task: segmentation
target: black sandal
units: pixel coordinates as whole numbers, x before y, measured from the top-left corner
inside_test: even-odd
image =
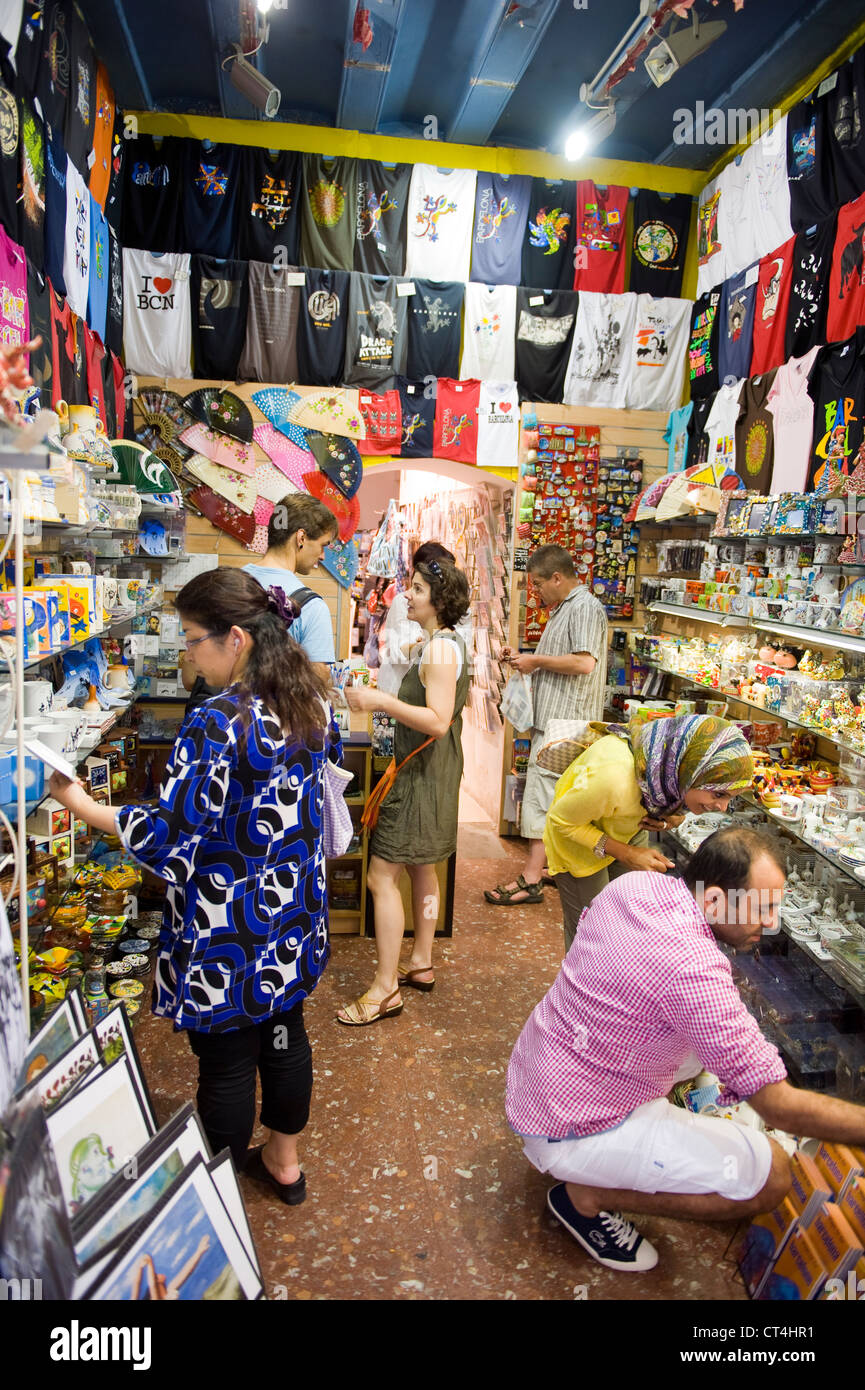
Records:
[[[517,888],[509,890],[505,885],[498,885],[492,890],[484,890],[485,900],[493,905],[517,907],[544,902],[542,886],[541,882],[529,884],[521,873],[516,880]],[[519,892],[526,892],[529,896],[519,901],[512,901]]]

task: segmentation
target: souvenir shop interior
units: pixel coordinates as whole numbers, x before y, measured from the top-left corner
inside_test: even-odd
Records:
[[[133,0],[0,4],[0,1067],[0,1282],[59,1300],[620,1299],[620,1276],[592,1261],[543,1210],[545,1186],[508,1126],[502,1100],[511,1048],[561,966],[562,904],[548,882],[540,902],[503,910],[482,893],[522,872],[520,817],[532,731],[508,719],[509,651],[534,653],[550,618],[526,572],[539,545],[562,545],[607,617],[605,719],[622,724],[704,712],[733,721],[752,747],[754,783],[729,806],[652,835],[677,870],[715,828],[757,825],[784,844],[789,875],[778,927],[753,953],[727,952],[741,997],[798,1085],[865,1105],[865,29],[857,4],[727,0],[608,5],[603,16],[557,0],[466,7],[457,36],[451,4],[324,4],[207,0],[208,24],[179,21],[180,64],[171,65]],[[93,830],[49,794],[52,770],[76,776],[101,806],[155,803],[186,710],[185,637],[172,598],[196,575],[263,562],[278,507],[299,493],[325,503],[338,532],[303,583],[325,602],[333,631],[332,701],[343,744],[351,834],[344,853],[325,860],[332,959],[305,1013],[315,1061],[314,1111],[301,1148],[313,1200],[294,1212],[210,1147],[200,1116],[187,1040],[149,1012],[166,888],[115,836]],[[450,550],[470,589],[458,850],[437,866],[436,993],[410,991],[402,1019],[362,1033],[335,1025],[334,1013],[372,972],[376,947],[364,805],[393,758],[393,720],[349,708],[345,689],[383,678],[390,608],[409,588],[414,550],[430,540]],[[829,1300],[865,1273],[865,1150],[775,1132],[792,1159],[793,1187],[780,1208],[749,1223],[645,1222],[662,1260],[639,1284],[642,1300]],[[677,1089],[674,1103],[766,1128],[746,1102],[725,1106],[719,1079],[705,1072]],[[437,90],[425,63],[451,70],[454,92]]]

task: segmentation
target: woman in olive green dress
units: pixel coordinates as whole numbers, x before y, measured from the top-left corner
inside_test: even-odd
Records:
[[[337,1013],[338,1022],[361,1027],[402,1012],[401,986],[430,991],[435,983],[431,955],[438,910],[438,882],[434,866],[456,850],[460,779],[462,775],[461,716],[469,685],[468,657],[462,639],[452,630],[469,609],[469,589],[465,575],[447,562],[433,560],[415,567],[408,599],[408,617],[423,627],[427,640],[401,684],[398,697],[364,687],[348,687],[345,697],[353,710],[381,710],[395,719],[394,758],[397,765],[427,741],[433,740],[406,763],[380,805],[378,820],[372,833],[367,881],[374,903],[378,967],[370,989]],[[405,923],[399,882],[404,866],[411,880],[414,941],[410,960],[401,970],[399,958]]]

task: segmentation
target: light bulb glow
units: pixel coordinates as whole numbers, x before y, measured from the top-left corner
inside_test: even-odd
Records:
[[[590,137],[585,129],[578,129],[570,134],[565,143],[565,158],[571,161],[576,161],[583,157],[587,151],[591,142]]]

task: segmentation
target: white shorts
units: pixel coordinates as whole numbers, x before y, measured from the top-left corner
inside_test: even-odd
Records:
[[[592,1186],[650,1193],[715,1194],[742,1202],[755,1196],[767,1183],[772,1161],[771,1146],[766,1134],[728,1119],[695,1114],[675,1106],[663,1098],[638,1107],[618,1127],[593,1136],[557,1141],[539,1137],[524,1138],[524,1154],[537,1169],[562,1181]]]
[[[520,826],[521,835],[528,840],[542,840],[547,814],[552,803],[559,774],[547,771],[537,765],[537,754],[548,739],[543,732],[535,732],[532,739],[522,803]]]

